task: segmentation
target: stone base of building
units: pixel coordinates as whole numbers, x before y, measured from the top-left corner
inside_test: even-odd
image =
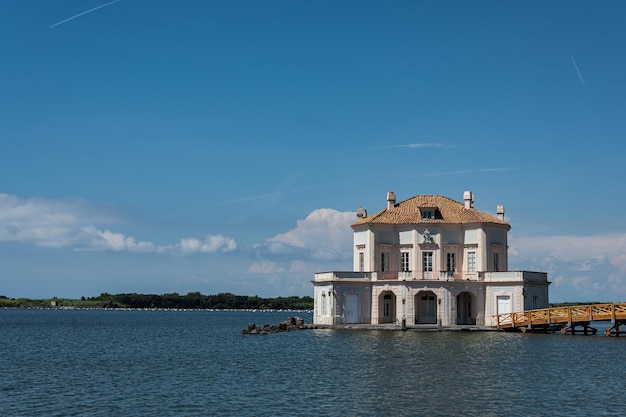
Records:
[[[435,324],[431,325],[415,325],[403,327],[399,325],[389,324],[348,324],[332,325],[308,324],[306,328],[311,329],[349,330],[370,330],[393,331],[410,331],[433,332],[451,331],[466,332],[475,332],[498,331],[497,328],[492,327],[469,325],[439,326]]]

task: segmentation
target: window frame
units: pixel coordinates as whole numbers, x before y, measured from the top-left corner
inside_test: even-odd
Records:
[[[446,255],[446,270],[449,272],[455,272],[456,270],[456,257],[454,252],[448,252]]]
[[[411,272],[410,265],[410,252],[408,251],[401,251],[400,256],[400,271],[403,272]]]
[[[467,254],[467,260],[468,262],[467,267],[467,271],[471,273],[475,273],[476,271],[476,251],[468,251]]]
[[[422,271],[425,272],[433,272],[433,251],[423,251],[422,254]]]
[[[389,272],[390,270],[390,252],[381,252],[380,255],[380,271],[383,272]]]

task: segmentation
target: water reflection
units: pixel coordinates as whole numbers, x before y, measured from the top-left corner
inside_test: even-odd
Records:
[[[353,332],[330,332],[324,336],[333,336],[330,341],[324,340],[324,355],[330,355],[329,365],[343,373],[335,381],[327,381],[327,391],[341,390],[352,394],[336,405],[340,415],[479,415],[521,415],[525,416],[574,415],[618,415],[625,402],[617,398],[619,389],[626,381],[624,374],[613,369],[611,355],[623,351],[626,340],[613,338],[545,335],[528,335],[501,333],[480,333]],[[316,343],[324,338],[318,336],[313,339]]]

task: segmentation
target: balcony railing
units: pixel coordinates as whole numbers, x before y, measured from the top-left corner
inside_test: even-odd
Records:
[[[315,281],[319,282],[322,281],[347,280],[351,280],[355,279],[362,280],[369,280],[376,279],[377,272],[363,272],[341,271],[333,271],[329,272],[315,273]]]
[[[398,272],[398,279],[401,280],[412,280],[413,278],[413,272],[409,271],[402,271]]]
[[[547,282],[547,274],[534,272],[520,271],[492,272],[445,271],[399,271],[375,272],[334,271],[328,272],[315,273],[315,281],[319,282],[341,280],[369,280],[373,281],[382,280],[390,280],[413,281],[418,280],[453,281],[474,281],[497,282],[538,282],[543,283]]]
[[[447,280],[445,281],[454,280],[455,278],[455,272],[453,271],[441,271],[440,274],[440,280]]]
[[[400,280],[404,281],[419,280],[438,280],[442,281],[465,280],[478,281],[483,280],[482,274],[454,271],[401,271],[395,272],[378,272],[377,277],[372,279],[385,280]]]

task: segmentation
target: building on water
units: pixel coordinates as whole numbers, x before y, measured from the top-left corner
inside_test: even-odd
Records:
[[[496,217],[475,209],[473,192],[465,191],[462,203],[439,195],[420,195],[398,203],[393,192],[387,193],[387,208],[370,216],[361,206],[357,210],[357,220],[351,225],[354,232],[353,259],[353,271],[316,273],[314,280],[314,324],[326,325],[363,324],[410,326],[425,324],[437,324],[444,327],[462,325],[495,326],[493,315],[548,307],[548,281],[546,272],[508,271],[508,232],[511,228],[504,218],[504,206],[498,204]]]

